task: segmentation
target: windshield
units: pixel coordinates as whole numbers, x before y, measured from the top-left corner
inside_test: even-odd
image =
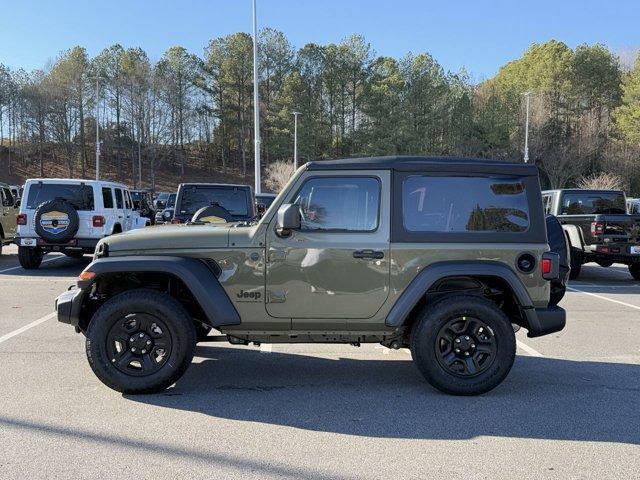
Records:
[[[173,193],[175,194],[169,194],[168,197],[166,208],[171,208],[175,207],[175,205],[177,194]]]
[[[565,193],[562,200],[561,214],[566,215],[605,214],[626,214],[625,198],[623,192],[577,192],[575,193]]]
[[[78,210],[94,210],[94,201],[93,188],[87,185],[75,184],[36,183],[35,183],[30,186],[26,208],[30,209],[34,209],[43,203],[57,198],[61,198],[66,200],[70,203]]]
[[[249,214],[248,209],[248,200],[246,190],[235,187],[226,187],[214,186],[210,187],[204,186],[186,186],[181,193],[181,202],[179,208],[181,214],[192,215],[201,208],[216,203],[226,209],[231,215],[238,216],[246,216]]]

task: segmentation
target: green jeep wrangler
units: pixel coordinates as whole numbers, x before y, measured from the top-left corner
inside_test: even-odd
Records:
[[[516,351],[515,332],[521,325],[531,337],[557,332],[565,326],[565,310],[550,303],[550,281],[558,278],[559,254],[549,251],[537,169],[534,165],[454,158],[387,157],[310,162],[299,169],[263,216],[255,222],[216,224],[186,224],[140,230],[102,239],[96,248],[94,261],[81,273],[76,288],[64,293],[55,300],[59,321],[73,325],[86,336],[86,352],[93,371],[105,385],[128,394],[161,391],[177,381],[190,365],[197,340],[224,341],[241,345],[252,343],[379,343],[390,348],[409,347],[416,365],[430,384],[447,393],[466,395],[485,393],[499,384],[511,370]],[[223,335],[207,335],[214,328]]]

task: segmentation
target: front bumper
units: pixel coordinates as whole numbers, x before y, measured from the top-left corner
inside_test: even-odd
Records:
[[[534,308],[525,310],[529,328],[527,336],[530,337],[538,337],[560,331],[566,326],[566,313],[564,309],[558,306],[551,306],[553,307],[541,308]]]
[[[79,325],[79,319],[83,298],[85,292],[81,289],[73,286],[71,289],[58,296],[55,301],[55,309],[57,313],[58,321],[78,327]]]

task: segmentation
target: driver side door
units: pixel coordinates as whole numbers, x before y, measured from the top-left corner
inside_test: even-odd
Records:
[[[346,328],[348,320],[372,318],[384,303],[388,296],[390,267],[389,257],[390,207],[388,186],[390,175],[388,171],[351,173],[347,171],[339,175],[311,171],[301,177],[284,202],[299,205],[301,213],[301,227],[284,237],[276,232],[274,217],[266,235],[267,256],[266,275],[267,298],[266,309],[271,317],[292,318],[292,329],[311,329],[326,330],[328,323],[337,329]]]

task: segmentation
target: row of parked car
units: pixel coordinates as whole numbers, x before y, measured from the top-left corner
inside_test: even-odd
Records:
[[[26,269],[35,269],[39,267],[45,255],[50,252],[60,252],[70,257],[79,257],[85,254],[92,254],[99,240],[107,236],[149,226],[157,223],[216,222],[249,221],[266,210],[275,197],[272,193],[255,196],[250,186],[243,185],[196,183],[181,184],[176,193],[160,193],[154,196],[150,190],[133,190],[120,183],[106,181],[44,178],[40,179],[28,179],[22,188],[0,183],[0,192],[2,200],[2,214],[0,218],[0,254],[2,245],[13,243],[18,244],[18,256],[21,266]]]

